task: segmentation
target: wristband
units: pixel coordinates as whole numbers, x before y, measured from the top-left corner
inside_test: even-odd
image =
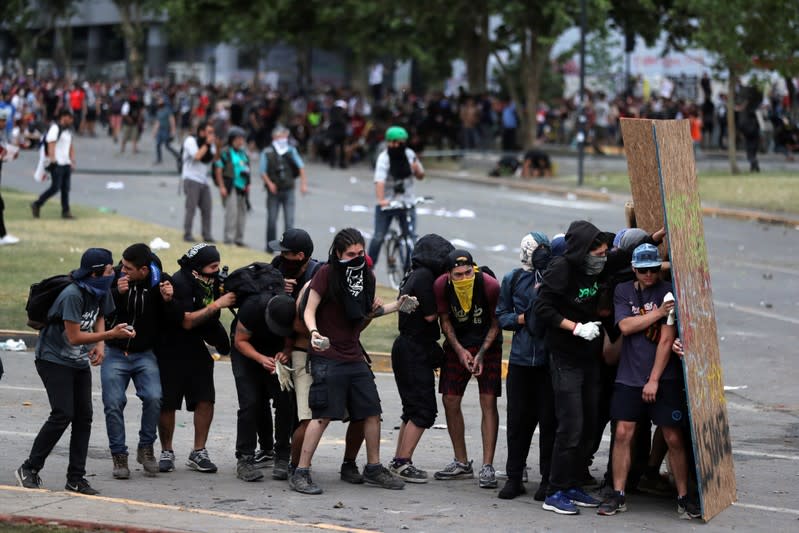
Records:
[[[312,335],[314,332],[319,333],[318,329],[314,329],[316,328],[312,329],[308,332]]]

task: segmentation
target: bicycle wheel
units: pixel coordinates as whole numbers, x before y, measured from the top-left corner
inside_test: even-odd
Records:
[[[411,256],[413,248],[413,242],[410,237],[406,237],[399,240],[398,251],[398,261],[401,266],[402,274],[403,278],[411,269]]]
[[[397,234],[393,232],[387,236],[385,243],[385,251],[388,279],[390,286],[394,289],[398,289],[404,275],[403,268],[404,264],[400,250],[404,248],[401,244]]]

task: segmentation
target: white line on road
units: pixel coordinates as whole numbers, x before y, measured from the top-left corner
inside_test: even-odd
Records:
[[[580,201],[581,200],[562,200],[554,198],[534,195],[518,194],[506,194],[501,197],[511,200],[514,200],[526,203],[540,205],[548,207],[563,208],[579,210],[601,210],[618,209],[615,205],[604,203]]]
[[[754,315],[790,323],[795,324],[799,324],[799,319],[786,316],[780,314],[763,311],[755,308],[739,305],[732,302],[727,302],[718,300],[714,300],[715,305],[718,307],[728,308],[734,310]]]
[[[731,505],[738,507],[774,512],[790,514],[799,515],[799,510],[787,508],[766,506],[754,504],[750,504],[738,502],[735,502]]]
[[[14,431],[0,430],[0,435],[18,436],[23,437],[31,438],[31,437],[35,438],[39,435],[35,433],[22,432]]]
[[[788,455],[780,454],[774,454],[763,452],[748,450],[733,449],[733,455],[739,455],[757,457],[764,457],[768,458],[790,460],[799,461],[799,456]]]

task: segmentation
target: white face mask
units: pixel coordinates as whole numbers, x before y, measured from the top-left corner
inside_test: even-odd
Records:
[[[276,151],[279,155],[283,155],[288,151],[289,147],[289,143],[287,138],[279,138],[273,140],[273,145]]]

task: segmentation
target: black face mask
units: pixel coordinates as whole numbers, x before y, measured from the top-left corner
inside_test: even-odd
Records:
[[[388,153],[390,166],[389,171],[392,177],[396,179],[403,179],[411,176],[412,172],[405,151],[406,147],[405,144],[401,144],[396,147],[389,147],[387,151]]]
[[[295,279],[299,276],[302,269],[306,262],[305,260],[292,260],[284,258],[281,258],[281,260],[279,268],[284,277],[290,279]]]
[[[547,246],[539,245],[533,253],[532,258],[533,267],[538,271],[542,271],[546,270],[551,258],[551,249]]]

